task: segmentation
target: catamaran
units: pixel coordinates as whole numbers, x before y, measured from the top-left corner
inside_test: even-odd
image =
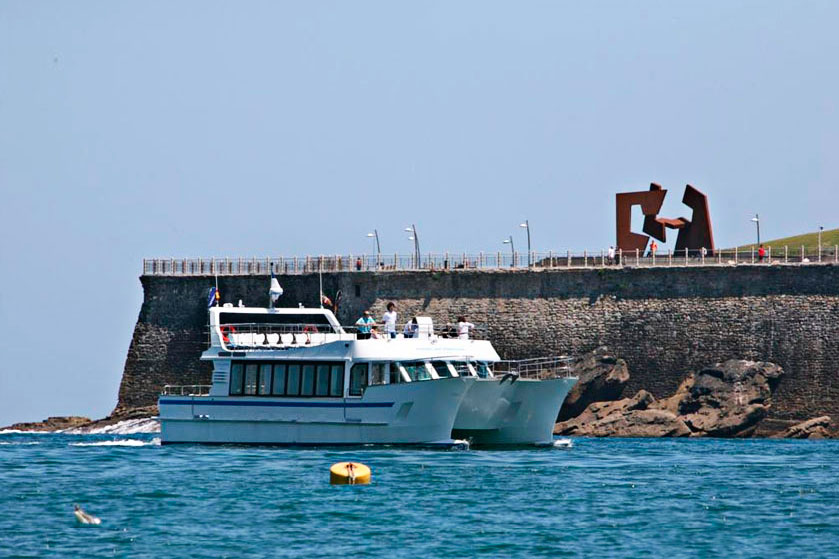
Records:
[[[368,338],[341,326],[331,310],[320,308],[269,308],[237,307],[229,305],[209,307],[209,346],[200,359],[212,362],[212,385],[165,387],[158,401],[162,443],[211,443],[305,445],[355,445],[378,444],[440,446],[552,444],[552,429],[563,400],[577,379],[568,375],[563,357],[503,363],[488,340],[449,338],[444,332],[436,333],[431,318],[417,317],[414,337]]]

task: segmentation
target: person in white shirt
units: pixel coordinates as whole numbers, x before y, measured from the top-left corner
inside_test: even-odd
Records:
[[[395,305],[393,302],[389,302],[387,306],[387,312],[384,312],[383,319],[385,335],[390,338],[396,338],[397,332],[396,333],[397,313],[395,309]]]
[[[465,316],[458,316],[457,328],[458,338],[461,339],[469,339],[469,334],[470,330],[475,328],[474,324],[470,322],[467,322]]]

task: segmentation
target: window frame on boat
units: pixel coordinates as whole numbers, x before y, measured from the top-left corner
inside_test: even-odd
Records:
[[[315,398],[345,398],[345,362],[333,360],[249,360],[232,360],[228,384],[228,395],[232,397]],[[278,390],[275,382],[282,377],[283,383],[282,390]]]

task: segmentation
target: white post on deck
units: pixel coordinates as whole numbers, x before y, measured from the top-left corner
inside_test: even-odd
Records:
[[[570,268],[572,263],[571,261],[571,257],[570,250],[568,250],[567,253],[567,267]]]
[[[587,251],[584,250],[583,257],[584,255],[584,267],[587,267]]]
[[[672,249],[668,249],[668,266],[672,266]]]
[[[801,263],[804,263],[805,255],[805,248],[803,244],[802,243],[801,250]]]
[[[685,249],[685,265],[688,266],[689,264],[689,254],[687,246]]]
[[[785,264],[788,264],[789,260],[788,259],[788,245],[785,245],[785,254],[784,258]]]
[[[639,266],[640,254],[640,250],[636,248],[636,267]]]

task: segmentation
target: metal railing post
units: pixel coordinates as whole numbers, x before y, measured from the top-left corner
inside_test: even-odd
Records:
[[[834,263],[839,263],[839,245],[835,245],[834,248]]]
[[[751,263],[754,264],[755,262],[755,253],[754,246],[752,246],[751,251]]]
[[[739,248],[735,247],[735,251],[734,260],[736,266],[738,262],[738,249]]]
[[[640,250],[636,248],[636,267],[640,266],[639,265],[640,254]]]
[[[668,249],[668,266],[672,266],[672,249]]]
[[[584,267],[588,268],[587,267],[587,251],[584,250],[583,254],[584,258]]]
[[[788,254],[788,245],[785,245],[784,250],[785,248],[784,263],[787,264],[789,263]]]
[[[567,266],[570,270],[572,263],[570,249],[567,252]]]
[[[769,245],[767,251],[767,263],[770,264],[772,263],[772,249],[771,245]]]
[[[803,244],[802,243],[801,250],[801,257],[800,261],[803,265],[804,262],[805,256],[805,248]]]
[[[623,260],[622,249],[619,248],[618,251],[618,264],[621,266],[623,266]]]
[[[549,264],[548,266],[549,268],[553,268],[553,252],[551,249],[548,254],[548,260]]]
[[[688,266],[689,264],[689,254],[687,246],[685,249],[685,266]]]

